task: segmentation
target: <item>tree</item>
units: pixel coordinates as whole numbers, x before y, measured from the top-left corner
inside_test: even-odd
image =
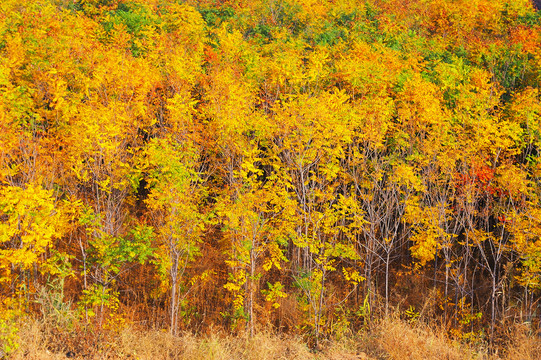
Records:
[[[206,191],[200,174],[198,170],[199,164],[197,154],[189,142],[179,143],[171,136],[167,138],[154,139],[148,143],[140,170],[147,174],[145,178],[149,192],[148,197],[145,201],[150,211],[151,222],[156,230],[158,250],[155,256],[161,279],[170,289],[170,329],[172,334],[177,334],[179,327],[179,315],[184,298],[191,289],[189,285],[191,280],[186,279],[187,269],[196,257],[200,255],[199,245],[210,215],[203,213],[202,202],[206,195]]]

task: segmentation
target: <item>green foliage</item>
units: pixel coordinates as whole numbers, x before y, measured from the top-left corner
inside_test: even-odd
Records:
[[[108,234],[104,231],[102,225],[103,217],[98,214],[94,213],[93,209],[87,207],[84,211],[80,219],[80,223],[86,227],[86,231],[90,238],[89,242],[90,248],[88,249],[89,261],[103,271],[104,278],[102,280],[105,286],[109,285],[116,277],[120,272],[125,264],[131,262],[138,262],[142,264],[153,254],[154,250],[151,246],[153,238],[153,228],[144,225],[138,226],[129,231],[131,236],[123,237],[115,237]]]
[[[336,27],[333,23],[328,23],[323,26],[322,32],[314,36],[314,41],[316,45],[325,46],[331,46],[335,45],[339,42],[347,39],[347,30],[342,28]]]
[[[363,319],[364,325],[365,323],[367,327],[370,323],[372,318],[372,310],[370,305],[370,301],[369,297],[370,295],[368,292],[365,297],[362,305],[360,305],[357,314],[359,316]]]
[[[228,6],[224,6],[220,7],[202,7],[198,8],[198,10],[209,27],[218,27],[224,22],[231,18],[235,15],[235,11],[232,7]]]

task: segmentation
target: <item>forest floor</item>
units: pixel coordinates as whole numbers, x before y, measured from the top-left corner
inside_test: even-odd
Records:
[[[514,328],[508,342],[494,351],[489,352],[485,343],[481,342],[475,344],[453,341],[443,332],[420,323],[411,324],[398,319],[386,319],[374,324],[371,329],[357,334],[349,334],[331,341],[324,341],[317,351],[310,349],[302,338],[293,336],[277,335],[267,332],[260,332],[253,337],[233,336],[220,331],[212,331],[206,335],[183,334],[175,337],[163,330],[141,330],[128,326],[112,335],[84,334],[73,330],[69,332],[60,332],[42,321],[34,320],[21,325],[19,336],[20,347],[8,358],[13,359],[38,359],[42,360],[59,359],[183,359],[250,360],[281,359],[346,360],[360,359],[364,360],[409,359],[429,360],[434,359],[460,360],[464,359],[497,360],[541,360],[541,340],[529,334],[527,328],[518,326]]]

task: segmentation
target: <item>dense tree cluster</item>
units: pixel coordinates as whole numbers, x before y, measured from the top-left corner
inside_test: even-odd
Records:
[[[460,339],[492,338],[507,321],[539,322],[541,279],[541,94],[541,18],[528,0],[267,0],[251,1],[187,0],[3,0],[0,5],[0,307],[6,316],[0,321],[3,338],[10,339],[10,318],[33,313],[67,319],[115,331],[127,321],[170,329],[171,333],[217,326],[252,333],[260,326],[309,334],[314,341],[365,326],[398,304],[413,322],[429,297],[431,317]]]

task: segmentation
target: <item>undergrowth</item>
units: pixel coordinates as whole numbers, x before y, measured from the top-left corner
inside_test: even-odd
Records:
[[[509,329],[509,336],[507,342],[489,353],[485,342],[469,343],[451,339],[445,331],[420,321],[413,322],[402,319],[396,314],[375,322],[368,328],[360,332],[336,339],[329,339],[323,342],[319,348],[311,349],[305,339],[294,335],[277,335],[270,331],[261,330],[252,337],[240,335],[232,335],[219,330],[212,330],[205,334],[196,335],[189,333],[174,336],[164,330],[142,329],[130,324],[118,331],[106,332],[74,327],[68,331],[61,332],[52,324],[35,318],[20,324],[20,345],[15,352],[10,355],[9,359],[38,359],[42,360],[59,359],[162,359],[189,360],[208,359],[225,360],[229,359],[250,360],[281,359],[326,359],[337,360],[370,359],[413,359],[425,360],[436,359],[460,360],[464,359],[503,360],[532,360],[541,358],[541,343],[536,335],[531,333],[527,326],[517,326]]]

